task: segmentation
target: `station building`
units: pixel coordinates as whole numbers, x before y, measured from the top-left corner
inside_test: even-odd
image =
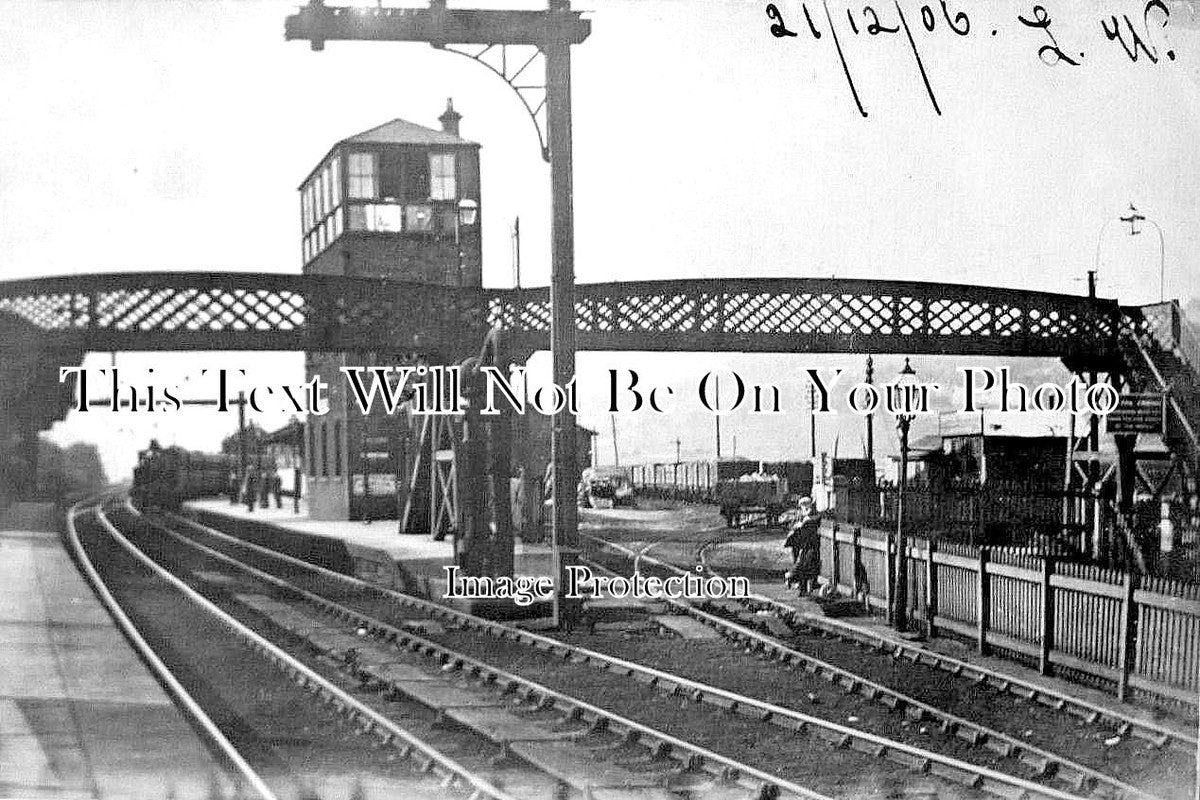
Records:
[[[451,286],[478,287],[481,283],[480,145],[459,136],[460,115],[449,100],[436,129],[397,118],[334,143],[300,185],[303,274],[373,277]],[[398,490],[409,460],[405,418],[381,413],[363,416],[344,390],[339,371],[343,365],[401,365],[408,357],[405,353],[370,353],[306,354],[306,380],[318,374],[329,384],[329,414],[309,417],[305,423],[306,481],[310,515],[315,519],[344,520],[397,517]]]

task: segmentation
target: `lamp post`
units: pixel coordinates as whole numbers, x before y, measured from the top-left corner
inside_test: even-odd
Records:
[[[866,417],[866,432],[865,457],[872,463],[872,475],[874,475],[874,415],[869,413]],[[866,361],[865,381],[868,385],[873,384],[874,374],[874,364],[872,355],[868,355]]]
[[[1161,226],[1152,219],[1148,218],[1140,213],[1131,203],[1129,216],[1120,218],[1121,221],[1130,224],[1130,236],[1140,235],[1141,231],[1137,227],[1137,222],[1144,222],[1153,226],[1158,234],[1160,262],[1160,302],[1165,301],[1165,238]]]
[[[910,389],[916,382],[916,374],[907,357],[905,363],[894,385],[894,391],[898,397],[897,427],[900,439],[900,461],[897,488],[896,529],[896,551],[892,617],[894,627],[903,633],[907,627],[908,584],[907,563],[907,546],[904,521],[904,505],[906,493],[910,426],[916,414],[908,413]]]

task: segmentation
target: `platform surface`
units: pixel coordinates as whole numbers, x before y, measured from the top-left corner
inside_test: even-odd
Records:
[[[205,798],[213,785],[228,786],[224,773],[170,698],[139,659],[74,565],[56,532],[0,531],[0,797],[46,798]]]
[[[293,512],[290,503],[284,503],[284,508],[258,507],[250,512],[244,504],[232,504],[226,499],[203,499],[186,502],[185,506],[237,518],[272,524],[306,534],[337,538],[360,546],[376,548],[386,552],[397,560],[426,559],[438,559],[450,564],[453,556],[453,546],[450,538],[435,542],[429,535],[411,534],[399,534],[397,520],[349,521],[315,520],[308,517],[306,504],[302,499],[299,513]]]
[[[350,544],[382,551],[401,564],[414,575],[443,578],[442,566],[455,563],[452,537],[437,541],[427,534],[403,534],[399,532],[397,520],[353,521],[314,520],[307,516],[307,506],[302,500],[299,513],[293,512],[290,504],[285,503],[283,508],[259,507],[250,512],[244,504],[233,505],[226,499],[204,499],[186,502],[185,506],[231,517],[272,524],[301,533],[340,539]],[[549,574],[549,547],[542,545],[523,544],[518,540],[514,554],[516,574]]]

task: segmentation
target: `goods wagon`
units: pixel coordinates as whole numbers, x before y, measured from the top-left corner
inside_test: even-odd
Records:
[[[760,472],[781,478],[786,484],[781,493],[788,499],[811,495],[813,483],[813,467],[809,461],[766,462],[744,458],[737,458],[635,465],[625,469],[636,493],[641,496],[721,505],[720,488],[722,482],[731,481]]]

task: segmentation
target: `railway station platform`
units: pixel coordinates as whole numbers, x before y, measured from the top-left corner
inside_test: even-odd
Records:
[[[314,520],[308,517],[306,506],[302,500],[298,514],[286,502],[283,508],[269,507],[249,511],[243,504],[233,505],[226,499],[204,499],[185,502],[184,509],[270,526],[285,532],[342,541],[347,549],[359,577],[396,588],[417,591],[413,583],[420,584],[420,591],[435,599],[441,596],[445,581],[443,568],[454,563],[453,543],[450,537],[438,542],[428,535],[399,533],[397,520],[353,521]],[[514,555],[514,574],[519,575],[548,575],[552,573],[549,546],[522,543],[518,540]],[[392,569],[398,570],[394,577],[387,573]]]
[[[397,520],[347,521],[313,520],[308,515],[307,504],[302,498],[299,513],[293,511],[290,500],[285,501],[283,507],[257,507],[250,512],[244,504],[232,504],[226,499],[202,499],[184,502],[185,509],[194,509],[230,517],[274,525],[303,534],[339,539],[351,544],[381,551],[396,559],[408,561],[432,560],[448,563],[452,556],[451,540],[435,541],[428,535],[397,533]]]
[[[0,797],[159,800],[166,797],[188,800],[210,797],[215,786],[225,792],[229,787],[223,770],[119,630],[76,567],[57,531],[0,530]]]

